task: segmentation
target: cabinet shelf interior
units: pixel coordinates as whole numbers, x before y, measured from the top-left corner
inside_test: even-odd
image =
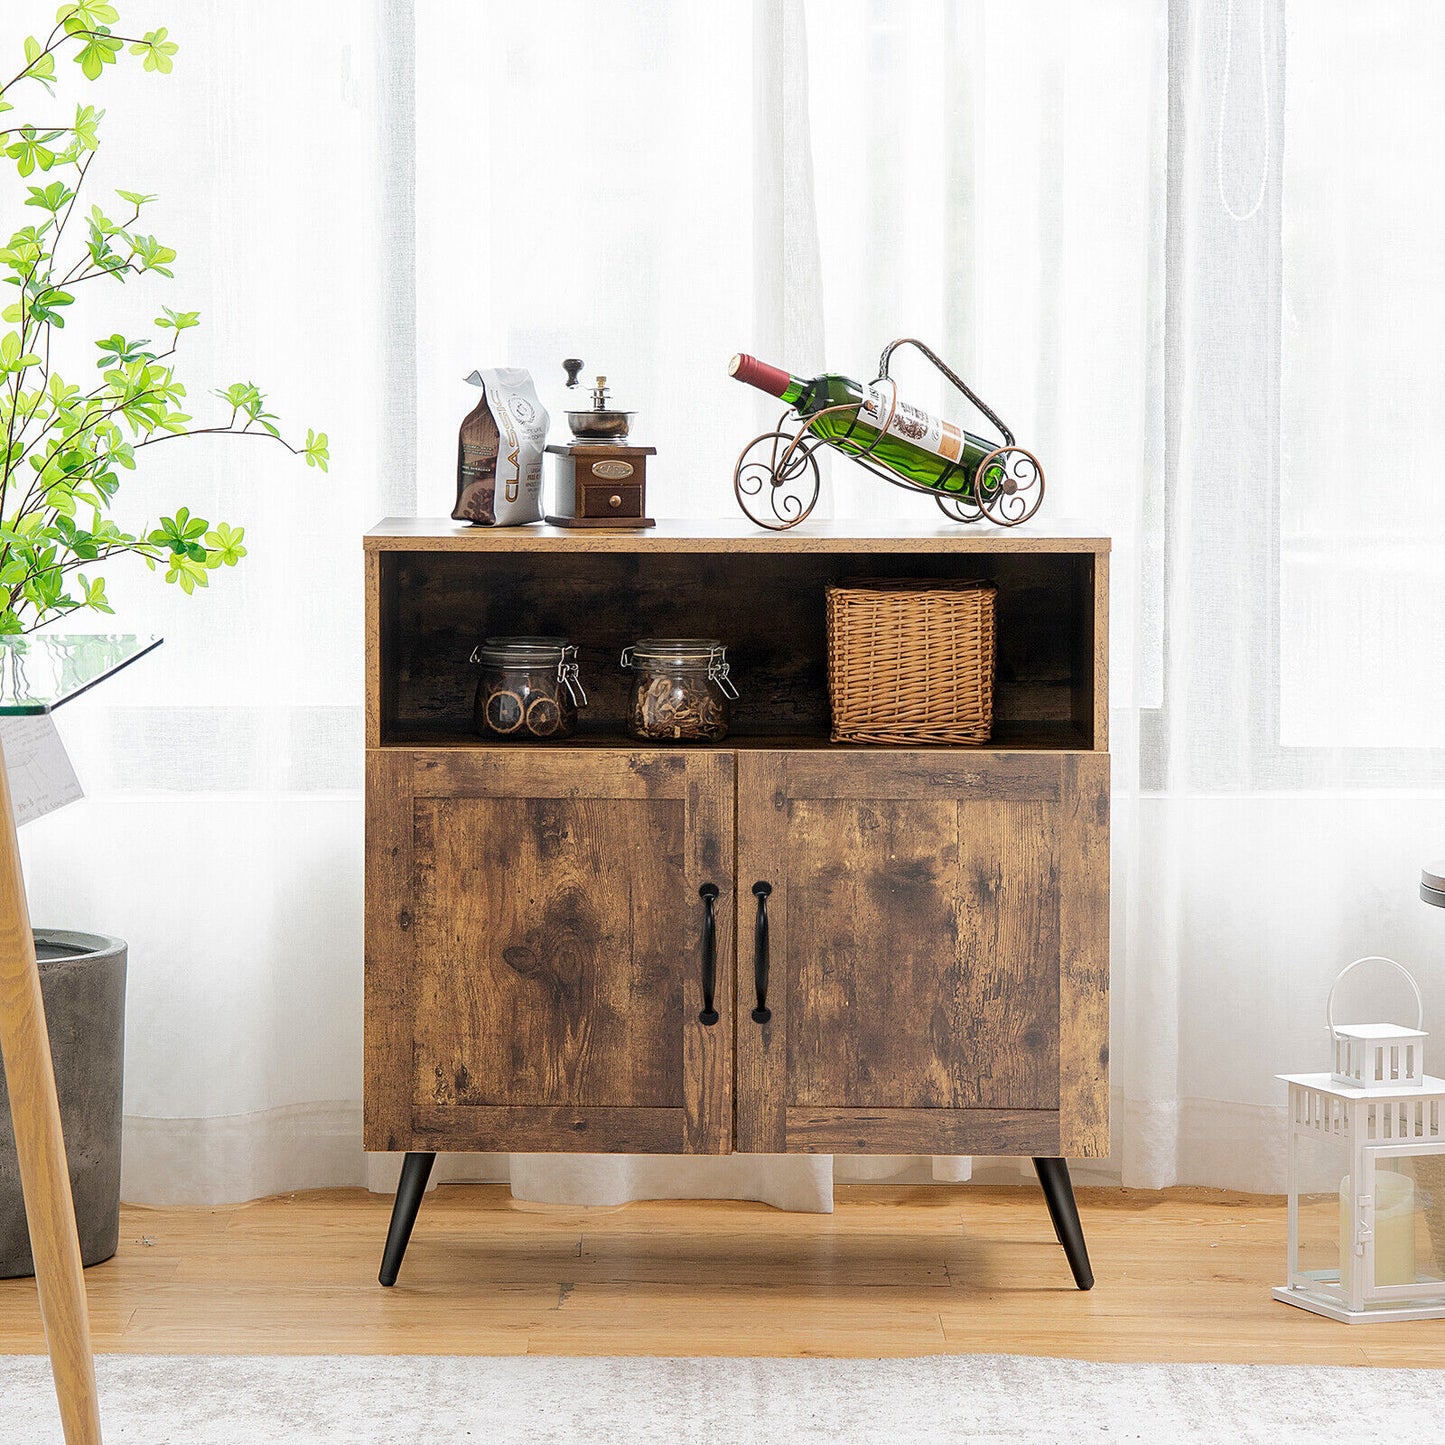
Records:
[[[467,662],[474,645],[486,635],[564,635],[578,645],[582,679],[590,698],[572,746],[632,746],[624,727],[631,676],[619,667],[620,649],[642,636],[715,637],[726,644],[739,697],[732,707],[732,733],[722,746],[829,747],[825,586],[855,577],[980,578],[996,583],[998,628],[994,747],[1091,749],[1102,745],[1095,736],[1094,555],[1088,552],[870,553],[571,553],[395,551],[380,555],[380,743],[384,746],[464,746],[477,740],[472,719],[476,669]]]

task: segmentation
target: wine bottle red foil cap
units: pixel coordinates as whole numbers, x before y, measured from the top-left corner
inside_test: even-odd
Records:
[[[730,375],[736,379],[759,388],[781,398],[791,383],[791,375],[787,372],[762,362],[749,354],[737,354],[732,359],[729,369]]]

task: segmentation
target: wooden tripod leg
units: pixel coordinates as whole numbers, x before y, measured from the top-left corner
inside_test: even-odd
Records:
[[[101,1431],[84,1280],[48,1036],[21,866],[9,785],[0,749],[0,942],[0,1052],[8,1090],[39,1298],[66,1445],[101,1445]]]

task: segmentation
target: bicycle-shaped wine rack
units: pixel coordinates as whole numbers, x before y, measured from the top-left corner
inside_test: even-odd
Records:
[[[754,523],[771,530],[786,530],[806,520],[817,503],[822,480],[815,452],[826,444],[893,486],[931,496],[949,519],[965,524],[985,520],[1001,526],[1016,526],[1036,514],[1044,495],[1044,473],[1036,456],[1015,444],[1013,433],[932,349],[914,338],[897,338],[884,348],[873,389],[882,389],[887,407],[880,424],[868,423],[874,439],[862,449],[847,449],[864,403],[847,403],[802,416],[795,407],[783,412],[777,427],[754,438],[741,452],[734,470],[734,491],[741,509]],[[898,402],[897,387],[888,374],[892,353],[901,346],[914,346],[1002,435],[1004,442],[981,458],[971,479],[958,464],[939,458],[940,473],[930,486],[895,470],[876,450],[889,433]],[[849,425],[837,438],[817,436],[808,426],[823,417],[848,415]]]

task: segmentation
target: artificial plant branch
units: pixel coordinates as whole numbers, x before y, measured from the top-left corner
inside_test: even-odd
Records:
[[[188,593],[208,585],[208,573],[244,558],[243,529],[193,516],[184,506],[136,536],[117,527],[108,514],[139,452],[162,441],[200,435],[263,436],[325,471],[330,461],[327,435],[308,429],[304,443],[285,439],[255,384],[240,381],[215,392],[231,409],[226,424],[192,426],[185,410],[187,391],[172,364],[181,332],[199,324],[199,313],[164,310],[153,324],[172,331],[171,345],[162,350],[117,334],[99,342],[102,380],[91,388],[65,381],[53,367],[52,343],[79,286],[99,278],[170,277],[175,250],[135,229],[150,196],[120,191],[132,213],[119,224],[91,206],[88,239],[74,260],[62,260],[97,146],[102,111],[78,105],[73,123],[45,127],[17,120],[0,131],[0,157],[11,159],[44,218],[15,232],[0,250],[0,281],[16,285],[20,295],[3,310],[10,332],[0,325],[0,401],[5,449],[0,471],[0,633],[31,630],[57,614],[85,607],[109,612],[103,577],[82,576],[83,596],[69,597],[62,581],[72,573],[130,552],[152,565],[166,564],[165,579]],[[168,74],[178,48],[162,27],[138,37],[114,31],[118,11],[112,0],[76,0],[63,6],[44,43],[33,37],[26,41],[26,64],[0,91],[0,109],[13,109],[5,95],[27,79],[54,95],[57,57],[69,52],[86,79],[94,82],[127,51],[149,71]],[[79,506],[93,517],[88,531],[73,520]],[[22,493],[19,469],[25,465],[34,473]],[[52,178],[37,185],[29,179],[38,171]]]

